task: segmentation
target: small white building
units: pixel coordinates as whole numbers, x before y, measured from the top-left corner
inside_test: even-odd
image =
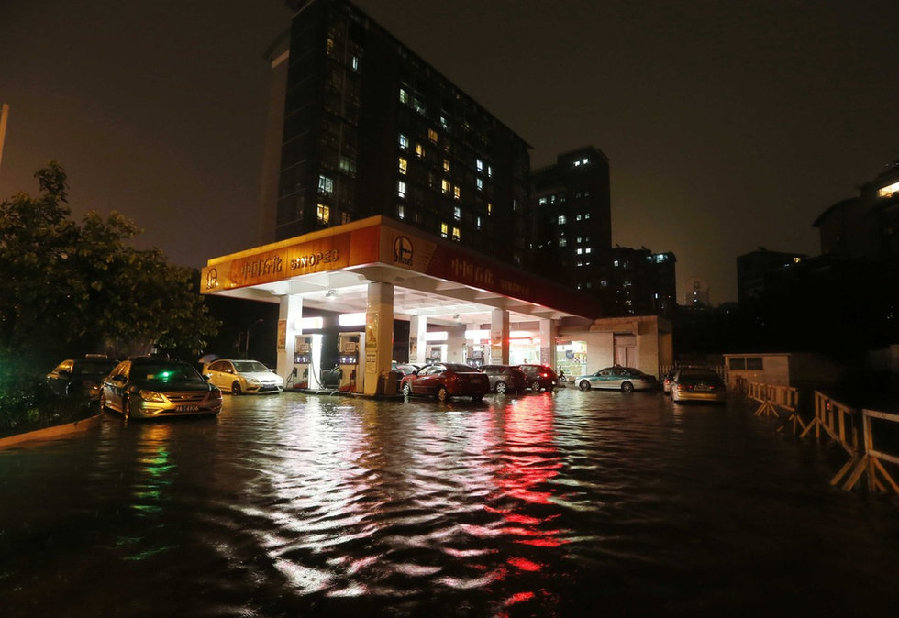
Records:
[[[837,381],[844,375],[845,369],[841,366],[823,355],[811,353],[750,353],[748,354],[724,354],[726,381],[729,390],[736,389],[743,383],[756,382],[779,386],[799,386],[812,383],[828,383]]]

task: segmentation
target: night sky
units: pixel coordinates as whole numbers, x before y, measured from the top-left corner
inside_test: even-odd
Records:
[[[840,2],[825,0],[682,1],[520,0],[358,0],[356,4],[532,145],[532,168],[553,163],[557,154],[590,144],[604,151],[611,163],[613,243],[676,253],[679,301],[686,283],[695,276],[709,282],[712,303],[736,300],[736,256],[759,248],[819,254],[815,217],[835,202],[857,194],[857,187],[899,156],[899,3],[895,0]],[[289,24],[291,13],[279,0],[80,0],[3,0],[0,11],[0,101],[11,106],[0,177],[0,198],[38,189],[31,175],[49,159],[60,160],[69,175],[73,212],[121,210],[146,230],[138,245],[161,247],[174,262],[201,268],[207,259],[254,246],[269,68],[261,53]]]

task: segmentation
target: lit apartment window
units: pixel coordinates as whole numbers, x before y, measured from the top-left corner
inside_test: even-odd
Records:
[[[351,67],[353,71],[358,71],[359,69],[360,63],[360,59],[356,56],[352,56],[351,61]]]
[[[454,206],[454,219],[458,221],[459,220],[461,220],[461,214],[462,216],[461,207],[456,206],[455,208]]]
[[[344,225],[350,222],[351,218],[351,217],[350,213],[349,213],[343,212],[345,213],[341,213],[340,220],[342,225]]]
[[[440,123],[443,128],[448,128],[448,122],[446,116],[442,113],[439,118]]]
[[[475,223],[476,229],[480,230],[482,227],[482,219],[480,216],[476,216],[475,221]]]
[[[417,97],[413,97],[413,107],[415,111],[421,115],[426,115],[426,108],[423,102]]]
[[[440,236],[443,238],[447,238],[449,233],[449,225],[446,223],[441,223],[440,226]]]
[[[559,240],[559,247],[567,247],[567,239],[563,237],[562,236]]]
[[[484,164],[483,160],[479,159],[476,159],[476,168],[478,172],[483,172],[484,168]]]
[[[327,225],[329,221],[329,216],[330,210],[328,206],[322,203],[318,203],[316,209],[316,218],[318,223],[323,225]]]
[[[582,242],[583,238],[584,237],[578,236],[576,241],[579,245]]]
[[[559,215],[558,218],[558,224],[561,225],[562,225],[566,224],[567,220],[565,215]]]
[[[333,194],[333,180],[329,177],[324,175],[320,175],[318,183],[318,191],[323,194],[328,195]]]
[[[461,190],[459,186],[454,186],[453,190],[455,199],[458,200],[461,198]]]
[[[585,254],[591,254],[592,252],[592,248],[590,247],[586,247],[584,251]]]
[[[582,220],[582,216],[581,214],[577,214],[576,217],[576,221],[580,221]]]
[[[476,180],[476,186],[478,191],[483,191],[484,185],[484,183],[482,179],[478,178]]]
[[[409,100],[409,96],[407,91],[406,89],[401,87],[399,91],[399,99],[402,104],[408,104]]]
[[[406,182],[404,181],[398,181],[397,186],[398,197],[405,198],[406,196]]]
[[[488,202],[487,205],[487,212],[488,216],[491,215],[492,215],[493,209],[493,204],[490,202]]]
[[[582,255],[583,253],[583,249],[580,247],[579,246],[576,250],[576,254],[578,255]]]
[[[436,131],[436,130],[429,128],[428,131],[428,138],[431,142],[436,143],[437,143],[438,139],[438,135]]]
[[[405,218],[405,205],[403,204],[399,204],[398,203],[396,213],[397,211],[397,216],[400,220]]]
[[[487,168],[487,172],[488,178],[492,178],[492,166],[488,165]]]
[[[409,142],[407,136],[400,134],[399,137],[399,149],[404,150],[408,149]]]
[[[459,242],[461,241],[461,231],[459,227],[454,226],[452,229],[452,240]]]
[[[448,180],[444,179],[441,182],[441,190],[443,194],[448,194],[450,190],[451,184]]]
[[[326,41],[326,52],[328,56],[329,56],[333,55],[334,47],[334,41],[333,39],[329,37]]]
[[[416,144],[415,149],[415,153],[418,158],[423,158],[425,154],[424,147],[420,144]]]
[[[590,219],[590,213],[585,213],[583,216],[584,219],[586,220]]]
[[[404,158],[400,157],[398,160],[398,167],[399,173],[404,174],[408,173],[407,172],[407,160]]]
[[[443,170],[447,172],[451,171],[450,170],[450,163],[448,159],[444,159],[443,162]]]
[[[548,201],[547,197],[543,196],[545,197],[540,197],[538,200],[538,205],[546,205]]]

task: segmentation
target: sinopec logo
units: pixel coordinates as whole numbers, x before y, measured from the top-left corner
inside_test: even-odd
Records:
[[[397,236],[394,241],[394,263],[398,263],[410,266],[412,266],[413,250],[413,245],[409,238],[404,236]]]

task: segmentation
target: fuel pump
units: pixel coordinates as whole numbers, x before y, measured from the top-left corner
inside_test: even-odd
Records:
[[[344,332],[338,334],[338,361],[341,371],[339,386],[339,390],[343,392],[363,392],[363,372],[361,368],[364,334],[360,332]]]
[[[312,363],[312,337],[308,335],[297,335],[295,338],[294,367],[295,374],[294,389],[307,389],[310,387],[309,383],[310,367]]]

